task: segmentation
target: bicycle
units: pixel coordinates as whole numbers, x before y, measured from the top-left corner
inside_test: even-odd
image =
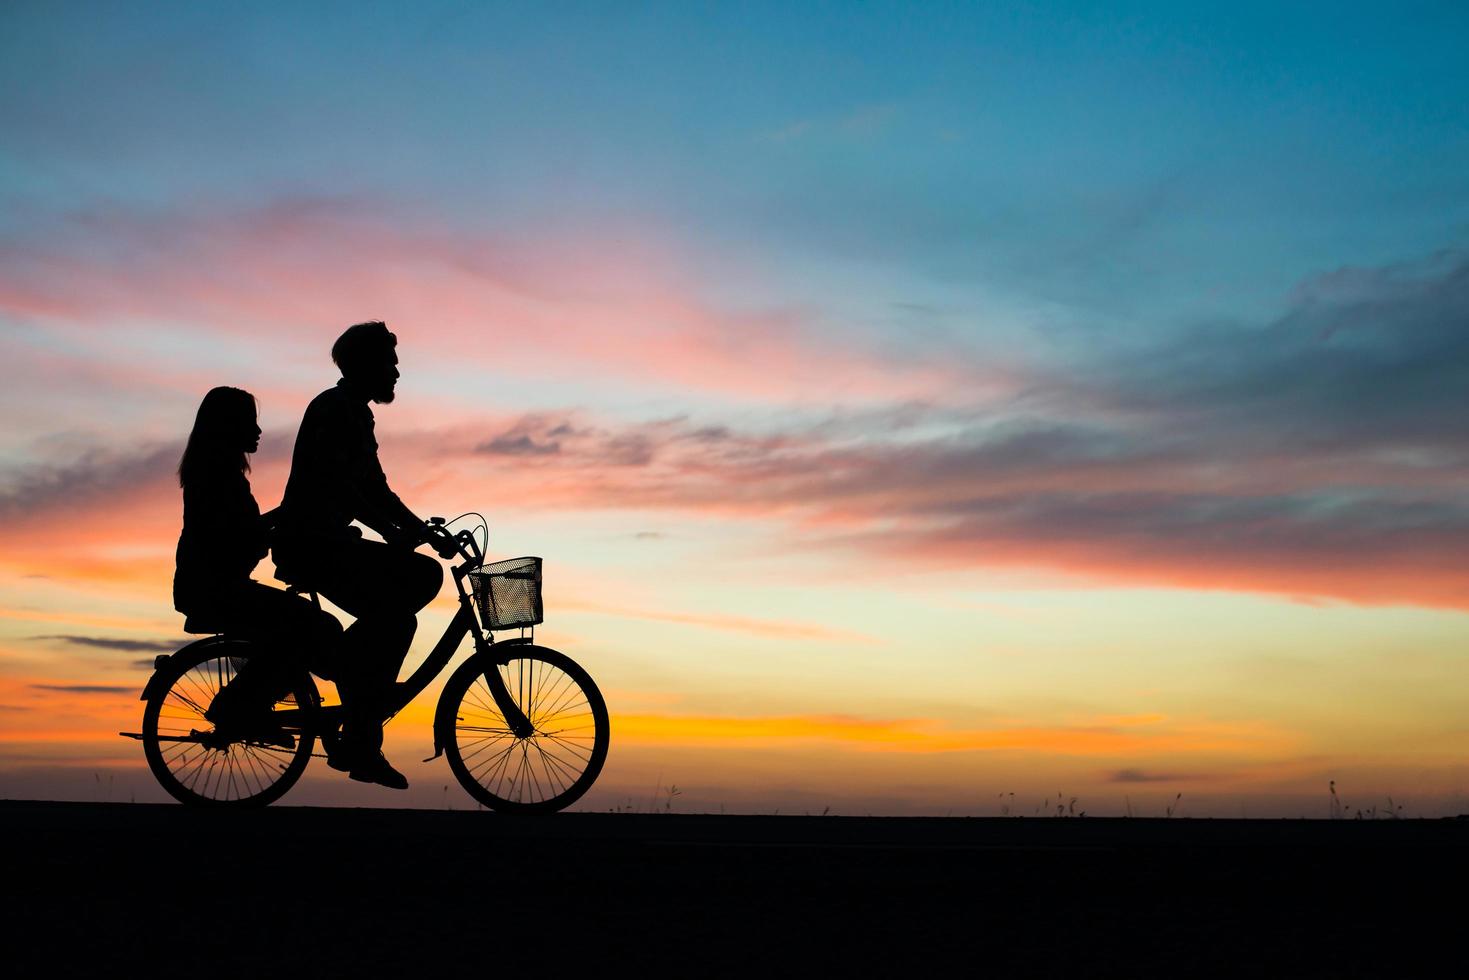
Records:
[[[549,814],[571,805],[591,787],[606,760],[610,725],[604,699],[588,673],[565,654],[534,643],[534,626],[543,622],[540,558],[526,557],[484,564],[484,553],[471,530],[449,531],[443,518],[429,519],[430,534],[452,544],[460,564],[451,567],[460,607],[424,662],[406,680],[396,683],[389,719],[413,701],[451,663],[467,633],[474,639],[474,651],[448,678],[435,709],[433,760],[444,755],[456,779],[475,800],[496,812]],[[265,736],[220,730],[204,717],[214,698],[252,657],[269,655],[254,644],[222,633],[211,624],[188,621],[185,632],[214,634],[159,657],[139,699],[145,702],[141,732],[119,734],[142,741],[149,768],[168,794],[185,804],[220,807],[264,806],[279,800],[301,778],[320,739],[330,761],[341,741],[342,705],[324,704],[310,671],[304,668],[290,680],[289,691],[271,706]],[[493,632],[520,628],[521,636],[496,641]],[[320,604],[308,582],[290,586]]]

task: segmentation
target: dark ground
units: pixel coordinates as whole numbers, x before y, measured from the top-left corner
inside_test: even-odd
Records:
[[[218,814],[175,806],[0,802],[5,845],[5,951],[26,970],[68,975],[440,975],[531,967],[541,976],[624,973],[651,978],[743,973],[870,975],[922,971],[988,976],[1174,976],[1253,973],[1260,976],[1463,976],[1469,820],[1360,821],[1044,818],[970,819],[562,814],[546,818],[510,818],[482,812],[293,808]]]

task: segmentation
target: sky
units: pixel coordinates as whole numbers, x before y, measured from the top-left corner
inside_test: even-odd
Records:
[[[162,800],[133,741],[150,660],[186,641],[169,596],[182,505],[173,470],[202,393],[224,383],[256,393],[265,435],[250,477],[263,508],[278,503],[303,407],[336,379],[329,345],[349,323],[382,318],[399,337],[399,398],[376,412],[385,471],[404,500],[421,514],[485,513],[494,556],[543,555],[547,617],[536,637],[588,667],[612,710],[612,753],[582,809],[988,815],[1052,812],[1058,798],[1096,815],[1326,816],[1331,780],[1351,811],[1433,816],[1469,809],[1469,71],[1464,4],[639,4],[9,4],[0,9],[0,797]],[[441,761],[427,764],[434,688],[389,727],[387,751],[414,784],[398,795],[314,766],[288,802],[471,807]],[[425,611],[409,666],[427,651],[453,611],[446,597]]]

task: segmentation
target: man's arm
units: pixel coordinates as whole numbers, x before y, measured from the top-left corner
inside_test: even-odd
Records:
[[[390,488],[376,455],[372,453],[363,463],[354,482],[360,504],[358,518],[388,541],[413,547],[424,542],[428,536],[424,521],[411,511]]]
[[[390,489],[376,457],[377,447],[371,433],[370,422],[343,400],[339,392],[329,390],[311,403],[306,412],[293,461],[292,481],[300,470],[303,495],[352,520],[360,521],[388,540],[414,546],[422,540],[421,522]]]

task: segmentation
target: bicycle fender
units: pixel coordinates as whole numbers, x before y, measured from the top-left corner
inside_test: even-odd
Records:
[[[174,659],[193,649],[202,645],[213,645],[227,641],[224,635],[213,635],[187,644],[172,654],[161,654],[154,659],[154,671],[146,683],[140,696],[139,701],[147,701],[159,686],[166,683],[165,679],[170,672],[166,669]]]
[[[454,671],[471,669],[471,665],[478,665],[474,669],[483,670],[483,659],[488,658],[492,665],[504,665],[510,657],[510,648],[518,649],[525,647],[544,650],[551,650],[534,643],[527,637],[497,641],[486,651],[476,652]],[[452,739],[456,720],[454,706],[441,697],[436,707],[434,725],[434,754],[423,761],[429,762],[443,755],[445,745]],[[497,651],[505,651],[506,656],[498,656]]]
[[[452,707],[442,695],[436,706],[433,727],[433,755],[421,761],[429,762],[441,757],[445,751],[444,747],[453,736],[454,724],[456,720]],[[462,664],[455,672],[472,663],[478,663],[484,654],[477,652]]]
[[[138,699],[145,702],[149,700],[158,686],[164,683],[162,667],[166,664],[168,659],[171,655],[160,655],[155,661],[155,670],[146,683]]]
[[[456,717],[454,710],[455,706],[442,696],[436,706],[433,728],[434,744],[434,753],[423,762],[433,761],[443,755],[445,745],[452,741]],[[481,665],[488,654],[476,651],[453,672],[470,669],[474,665]],[[474,668],[483,669],[482,665]]]
[[[441,695],[440,699],[436,706],[433,727],[433,754],[422,761],[429,762],[441,757],[444,752],[444,746],[451,737],[455,720],[452,709]],[[475,654],[469,659],[474,660],[480,654]]]

